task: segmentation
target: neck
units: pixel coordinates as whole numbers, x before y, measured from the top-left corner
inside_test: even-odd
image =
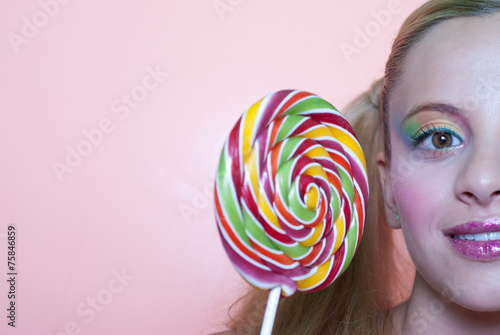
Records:
[[[394,309],[393,318],[397,334],[435,334],[439,333],[446,334],[500,334],[500,312],[487,312],[475,311],[465,308],[439,292],[430,287],[417,272],[411,296],[408,301],[402,304]]]

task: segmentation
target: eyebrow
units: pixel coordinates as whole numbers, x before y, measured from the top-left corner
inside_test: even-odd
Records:
[[[463,116],[468,119],[468,115],[462,110],[457,107],[450,104],[444,103],[431,102],[427,102],[413,107],[410,111],[401,122],[402,127],[406,121],[413,116],[418,113],[425,111],[435,111],[453,115],[459,115]]]

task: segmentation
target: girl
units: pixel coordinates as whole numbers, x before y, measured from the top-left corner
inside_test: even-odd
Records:
[[[365,233],[358,251],[347,271],[328,288],[314,293],[296,294],[280,302],[272,334],[500,334],[500,328],[500,178],[500,150],[495,144],[500,142],[500,43],[500,1],[432,0],[416,10],[404,23],[395,41],[387,63],[385,77],[374,84],[370,91],[360,97],[345,111],[364,148],[371,185]],[[392,245],[391,232],[388,227],[401,228],[416,270],[413,288],[408,300],[402,303],[397,302],[398,282],[393,260],[396,250]],[[233,333],[258,333],[268,292],[254,292],[249,295],[232,325]]]

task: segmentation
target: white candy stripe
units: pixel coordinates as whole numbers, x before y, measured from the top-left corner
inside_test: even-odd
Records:
[[[318,269],[318,266],[314,266],[316,267],[311,268],[310,272],[301,276],[298,276],[292,277],[290,278],[296,282],[299,281],[304,280],[310,277],[316,273]]]

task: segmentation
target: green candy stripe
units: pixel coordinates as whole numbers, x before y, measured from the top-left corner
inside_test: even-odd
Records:
[[[345,259],[344,264],[340,272],[339,271],[339,275],[343,273],[349,265],[353,257],[356,250],[357,241],[358,235],[357,237],[358,227],[358,219],[356,214],[355,219],[351,220],[350,226],[345,238],[344,242],[345,244],[347,240],[347,247],[345,251]]]
[[[293,167],[295,163],[298,159],[298,157],[296,157],[291,160],[286,161],[282,164],[278,168],[276,175],[276,182],[277,188],[275,191],[281,198],[284,204],[289,205],[288,200],[288,196],[284,196],[290,192],[290,184],[292,173]]]
[[[243,206],[243,216],[247,233],[254,237],[258,241],[269,248],[275,250],[280,250],[269,238],[260,226],[259,224],[247,209]]]
[[[300,145],[305,139],[300,137],[293,137],[283,140],[280,151],[280,155],[279,159],[277,163],[278,167],[278,169],[284,164],[288,161],[289,161],[291,157],[295,152]]]
[[[338,111],[335,107],[326,101],[316,96],[312,96],[308,98],[301,101],[297,103],[287,110],[286,115],[293,115],[302,113],[307,112],[308,114],[311,110],[324,108],[333,110]]]
[[[332,216],[333,218],[337,218],[340,212],[341,199],[342,193],[338,194],[331,184],[330,185],[330,191],[331,195],[330,202],[330,207],[332,211]],[[341,190],[338,191],[341,192]]]
[[[246,234],[242,216],[239,206],[240,202],[236,195],[234,184],[231,178],[231,174],[226,171],[226,163],[225,154],[227,151],[227,143],[226,143],[220,157],[217,176],[216,176],[219,187],[219,195],[222,209],[226,212],[226,218],[239,236],[244,242],[250,245],[250,242]]]
[[[348,195],[350,204],[351,203],[353,203],[354,199],[354,194],[355,194],[353,181],[352,180],[348,173],[347,173],[341,168],[336,169],[338,170],[342,185],[342,187],[346,194]],[[353,211],[355,211],[355,208],[353,208]]]
[[[285,116],[283,119],[280,129],[276,137],[275,143],[276,142],[277,143],[289,137],[292,132],[293,132],[295,128],[308,119],[310,119],[308,117],[296,116]]]

